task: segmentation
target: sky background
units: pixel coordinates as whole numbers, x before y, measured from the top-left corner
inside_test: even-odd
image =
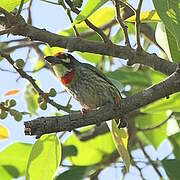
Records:
[[[39,28],[44,28],[49,31],[54,32],[58,32],[63,29],[71,26],[64,10],[58,6],[46,3],[38,0],[34,1],[31,9],[32,11],[32,15],[33,25]],[[21,91],[15,96],[11,96],[17,100],[17,109],[24,111],[26,110],[26,105],[24,99],[24,93],[26,85],[28,84],[26,80],[21,79],[17,80],[20,76],[17,74],[5,72],[0,71],[0,102],[12,97],[5,97],[4,94],[8,91],[12,89],[18,89]],[[30,120],[36,117],[25,116],[21,122],[14,121],[12,117],[8,115],[8,118],[3,121],[0,120],[0,124],[8,128],[10,133],[8,140],[0,140],[0,150],[4,148],[8,145],[14,142],[18,141],[28,143],[34,143],[36,138],[24,135],[24,127],[23,125],[24,121]],[[53,87],[58,91],[62,91],[63,88],[53,75],[46,70],[43,70],[38,73],[32,76],[39,81],[43,90],[46,91],[52,87]],[[167,141],[164,141],[159,147],[156,152],[152,146],[149,146],[145,148],[147,152],[154,160],[158,157],[161,159],[171,152],[170,146]],[[100,180],[117,180],[121,178],[121,173],[119,168],[114,168],[112,164],[112,167],[104,169],[99,176]],[[143,173],[147,179],[151,179],[155,180],[159,178],[158,177],[153,169],[149,166],[143,169]],[[27,48],[22,48],[13,53],[12,56],[14,60],[20,58],[25,58],[27,54]],[[139,180],[140,178],[138,172],[135,168],[131,167],[130,171],[133,171],[127,175],[125,179],[128,180]],[[62,104],[66,104],[69,96],[66,92],[62,94],[58,95],[54,99]],[[152,1],[144,1],[142,8],[143,11],[153,9]],[[0,67],[10,70],[14,71],[10,65],[5,61],[0,62]],[[142,151],[137,150],[132,152],[134,156],[140,159],[144,158]],[[32,64],[35,64],[37,56],[33,50],[30,54],[30,60]],[[48,116],[50,112],[38,110],[38,114],[41,116]],[[72,104],[74,109],[80,109],[79,104],[72,99],[71,105]],[[137,5],[137,1],[131,0],[130,2],[135,8]],[[53,107],[48,105],[48,107],[51,112],[56,111]],[[148,50],[151,52],[158,52],[153,47]],[[0,41],[7,40],[6,36],[2,36]],[[27,18],[27,13],[24,11],[22,14]],[[18,37],[14,37],[10,34],[8,38],[12,38],[13,39]],[[30,63],[28,63],[26,70],[30,70],[29,68]],[[121,165],[117,163],[117,167]],[[164,170],[161,171],[165,174]]]

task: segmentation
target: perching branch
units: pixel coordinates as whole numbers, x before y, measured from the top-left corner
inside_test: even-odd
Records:
[[[48,133],[66,131],[70,131],[77,128],[89,125],[95,124],[100,125],[102,122],[110,120],[114,118],[121,118],[123,114],[126,114],[137,109],[153,102],[161,98],[169,96],[177,92],[180,92],[180,71],[179,69],[163,81],[151,87],[144,90],[143,91],[121,100],[121,106],[118,108],[111,105],[104,106],[97,109],[91,110],[86,113],[86,114],[82,116],[81,112],[71,113],[68,115],[63,116],[59,117],[41,117],[34,120],[25,122],[25,134],[28,135],[35,135],[39,137],[43,134]]]
[[[42,41],[47,43],[51,46],[57,46],[65,48],[71,51],[75,51],[88,52],[105,55],[127,59],[129,64],[140,63],[152,67],[152,68],[168,75],[170,75],[167,79],[145,90],[125,99],[121,99],[121,107],[119,108],[109,106],[101,107],[98,109],[89,111],[83,118],[80,112],[60,117],[56,117],[40,118],[35,121],[30,121],[25,123],[25,128],[26,134],[35,135],[41,135],[45,133],[64,131],[70,131],[76,128],[92,124],[99,124],[102,122],[107,121],[116,117],[119,118],[124,114],[128,113],[164,97],[167,97],[172,94],[180,91],[180,76],[179,70],[175,72],[177,65],[165,60],[160,58],[156,55],[152,55],[146,52],[137,53],[134,49],[128,47],[120,46],[110,43],[96,42],[92,41],[84,40],[80,38],[71,37],[67,37],[59,35],[49,32],[44,29],[39,29],[30,25],[25,22],[21,16],[17,18],[13,15],[4,10],[5,9],[0,8],[0,12],[6,17],[7,21],[3,21],[3,23],[7,23],[7,27],[13,27],[11,33],[14,35],[20,35],[28,37],[32,40]],[[29,80],[33,84],[37,86],[35,89],[41,94],[42,89],[38,90],[38,87],[34,81],[31,76],[25,75],[23,71],[16,69],[20,74],[23,77]],[[12,59],[8,55],[4,55],[5,58],[8,59],[10,64],[14,63]],[[55,101],[50,101],[51,105],[56,105]]]

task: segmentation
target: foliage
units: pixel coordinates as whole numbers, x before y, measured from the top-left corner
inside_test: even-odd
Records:
[[[0,56],[0,63],[1,77],[7,73],[12,75],[11,82],[7,82],[8,86],[1,82],[2,92],[2,96],[0,104],[0,179],[5,179],[9,180],[23,176],[27,179],[51,179],[53,178],[58,180],[71,179],[81,180],[88,177],[92,179],[100,174],[105,169],[113,164],[117,165],[122,162],[120,169],[125,180],[128,173],[134,173],[131,167],[134,166],[140,173],[143,180],[143,170],[138,163],[140,155],[141,157],[140,162],[148,169],[148,164],[153,168],[149,170],[157,172],[155,179],[163,179],[169,177],[169,179],[176,180],[180,179],[180,93],[173,94],[169,97],[158,100],[130,114],[128,121],[129,125],[127,129],[118,129],[114,119],[110,128],[106,131],[95,133],[97,129],[93,126],[82,128],[77,132],[70,134],[65,131],[65,135],[53,134],[43,135],[37,140],[32,140],[30,145],[27,137],[22,140],[17,138],[16,140],[21,142],[13,142],[4,147],[4,142],[11,138],[11,134],[15,135],[15,131],[23,131],[22,123],[17,121],[27,120],[27,114],[34,117],[54,115],[60,116],[64,113],[56,109],[48,106],[48,97],[56,101],[60,104],[68,104],[64,108],[68,112],[73,109],[75,105],[71,106],[71,99],[65,97],[60,88],[59,82],[54,81],[52,70],[44,60],[43,56],[53,55],[60,51],[67,51],[61,47],[51,47],[47,44],[42,46],[30,46],[20,54],[16,53],[19,47],[10,51],[17,60],[14,63],[15,70],[20,69],[30,74],[33,78],[35,84],[44,91],[44,95],[42,92],[37,92],[32,83],[25,83],[19,79],[11,68],[5,63],[5,59]],[[74,37],[76,30],[79,34],[80,38],[97,43],[103,42],[101,35],[89,28],[85,20],[89,20],[93,25],[97,27],[114,43],[119,45],[124,43],[124,33],[122,29],[116,21],[116,11],[114,5],[110,0],[72,0],[72,7],[68,7],[67,3],[62,0],[56,2],[52,1],[42,0],[39,2],[45,6],[53,6],[54,3],[59,11],[68,12],[66,11],[73,8],[81,12],[72,17],[66,13],[71,22],[70,27],[58,30],[59,35],[70,37]],[[140,12],[140,21],[147,27],[151,29],[150,33],[145,31],[141,33],[142,48],[147,51],[154,52],[171,62],[176,63],[180,63],[180,0],[165,1],[165,0],[160,1],[152,0],[154,7],[152,10],[144,11]],[[164,80],[168,76],[141,64],[137,64],[132,66],[127,66],[125,62],[113,57],[87,52],[75,52],[74,55],[81,60],[92,64],[103,71],[106,76],[114,83],[121,92],[124,97],[134,94]],[[0,7],[5,9],[9,12],[14,11],[16,14],[20,9],[21,0],[0,0]],[[131,15],[123,21],[128,28],[127,32],[130,38],[131,44],[134,44],[136,15]],[[11,48],[11,44],[14,39],[10,36],[0,38],[0,51],[5,49]],[[171,146],[170,153],[171,156],[160,156],[156,153],[161,147],[168,148],[168,142]],[[125,4],[132,12],[133,8],[129,1],[123,1],[120,7],[121,14],[126,13],[125,8]],[[24,11],[29,11],[28,19],[31,19],[30,14],[31,2],[25,0],[23,5]],[[30,41],[24,38],[24,40],[15,42],[15,46]],[[33,47],[36,51],[38,58],[30,52]],[[166,175],[157,169],[160,167],[165,170]],[[21,54],[27,54],[26,58],[20,59]],[[136,154],[136,150],[140,150],[144,155]],[[87,139],[81,139],[82,135],[87,135]],[[146,153],[146,148],[149,150],[154,150],[150,153]],[[17,86],[20,80],[22,84]],[[37,1],[33,1],[35,6]],[[144,1],[143,4],[150,2]],[[68,45],[71,51],[71,45]],[[61,144],[59,139],[62,139]],[[43,19],[49,18],[48,16]],[[17,81],[17,83],[11,83]]]

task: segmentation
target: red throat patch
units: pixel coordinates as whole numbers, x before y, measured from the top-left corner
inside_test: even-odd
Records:
[[[72,80],[74,76],[75,72],[75,70],[72,70],[72,71],[68,73],[64,76],[60,78],[61,82],[65,85],[69,84]]]

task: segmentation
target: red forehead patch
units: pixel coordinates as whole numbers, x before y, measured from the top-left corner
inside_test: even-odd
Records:
[[[55,57],[57,57],[61,56],[62,52],[59,52],[55,54]]]

